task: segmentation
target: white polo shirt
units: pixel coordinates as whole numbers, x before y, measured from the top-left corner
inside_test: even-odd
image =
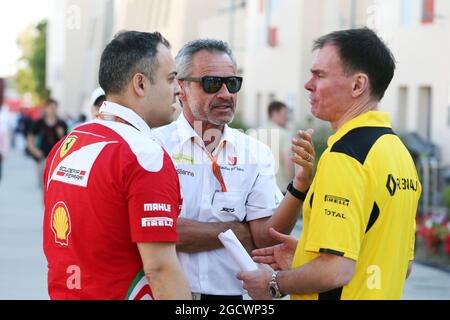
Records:
[[[217,222],[250,221],[271,216],[282,199],[282,194],[276,184],[274,169],[274,159],[271,151],[267,146],[237,130],[225,126],[220,145],[225,142],[224,148],[216,148],[212,155],[216,157],[228,192],[222,192],[221,185],[212,170],[212,161],[205,150],[205,146],[203,142],[182,114],[175,123],[153,130],[155,136],[173,159],[180,180],[183,197],[183,203],[180,217],[201,222]],[[205,294],[222,295],[243,295],[242,282],[236,279],[236,273],[241,270],[226,250],[222,249],[190,254],[184,253],[178,253],[179,260],[189,281],[192,292]]]

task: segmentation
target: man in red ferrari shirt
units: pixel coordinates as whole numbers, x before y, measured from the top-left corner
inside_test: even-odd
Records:
[[[172,106],[180,89],[176,80],[175,66],[167,41],[158,33],[129,32],[119,33],[104,51],[100,64],[99,81],[107,96],[97,120],[77,127],[53,148],[48,158],[44,177],[45,181],[44,251],[48,262],[48,287],[50,298],[56,299],[191,299],[190,291],[176,256],[175,243],[178,238],[176,224],[182,201],[177,173],[168,154],[153,140],[150,128],[170,123],[173,112]]]

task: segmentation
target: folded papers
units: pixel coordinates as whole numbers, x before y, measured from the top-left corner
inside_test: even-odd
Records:
[[[227,232],[219,234],[218,238],[239,266],[242,271],[254,271],[258,269],[258,265],[252,260],[250,256],[237,238],[232,230],[225,231]]]

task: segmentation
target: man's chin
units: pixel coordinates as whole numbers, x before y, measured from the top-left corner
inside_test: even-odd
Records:
[[[234,114],[233,116],[225,117],[208,117],[208,122],[215,125],[221,126],[230,124],[234,119]]]

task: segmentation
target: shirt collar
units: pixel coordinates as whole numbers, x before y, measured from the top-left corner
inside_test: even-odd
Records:
[[[375,111],[369,111],[358,116],[352,119],[346,123],[333,135],[328,139],[328,146],[330,147],[344,136],[353,129],[361,127],[384,127],[391,128],[391,119],[389,114],[385,112]]]
[[[99,111],[100,113],[105,114],[109,114],[120,118],[126,121],[134,127],[141,132],[153,137],[151,129],[147,123],[135,112],[131,109],[127,107],[111,102],[105,101]]]
[[[187,120],[182,112],[176,122],[178,133],[180,137],[180,145],[182,145],[193,138],[199,143],[203,146],[203,141]],[[221,144],[223,140],[230,144],[235,148],[236,142],[236,138],[235,134],[231,128],[227,125],[225,125],[221,140]]]

